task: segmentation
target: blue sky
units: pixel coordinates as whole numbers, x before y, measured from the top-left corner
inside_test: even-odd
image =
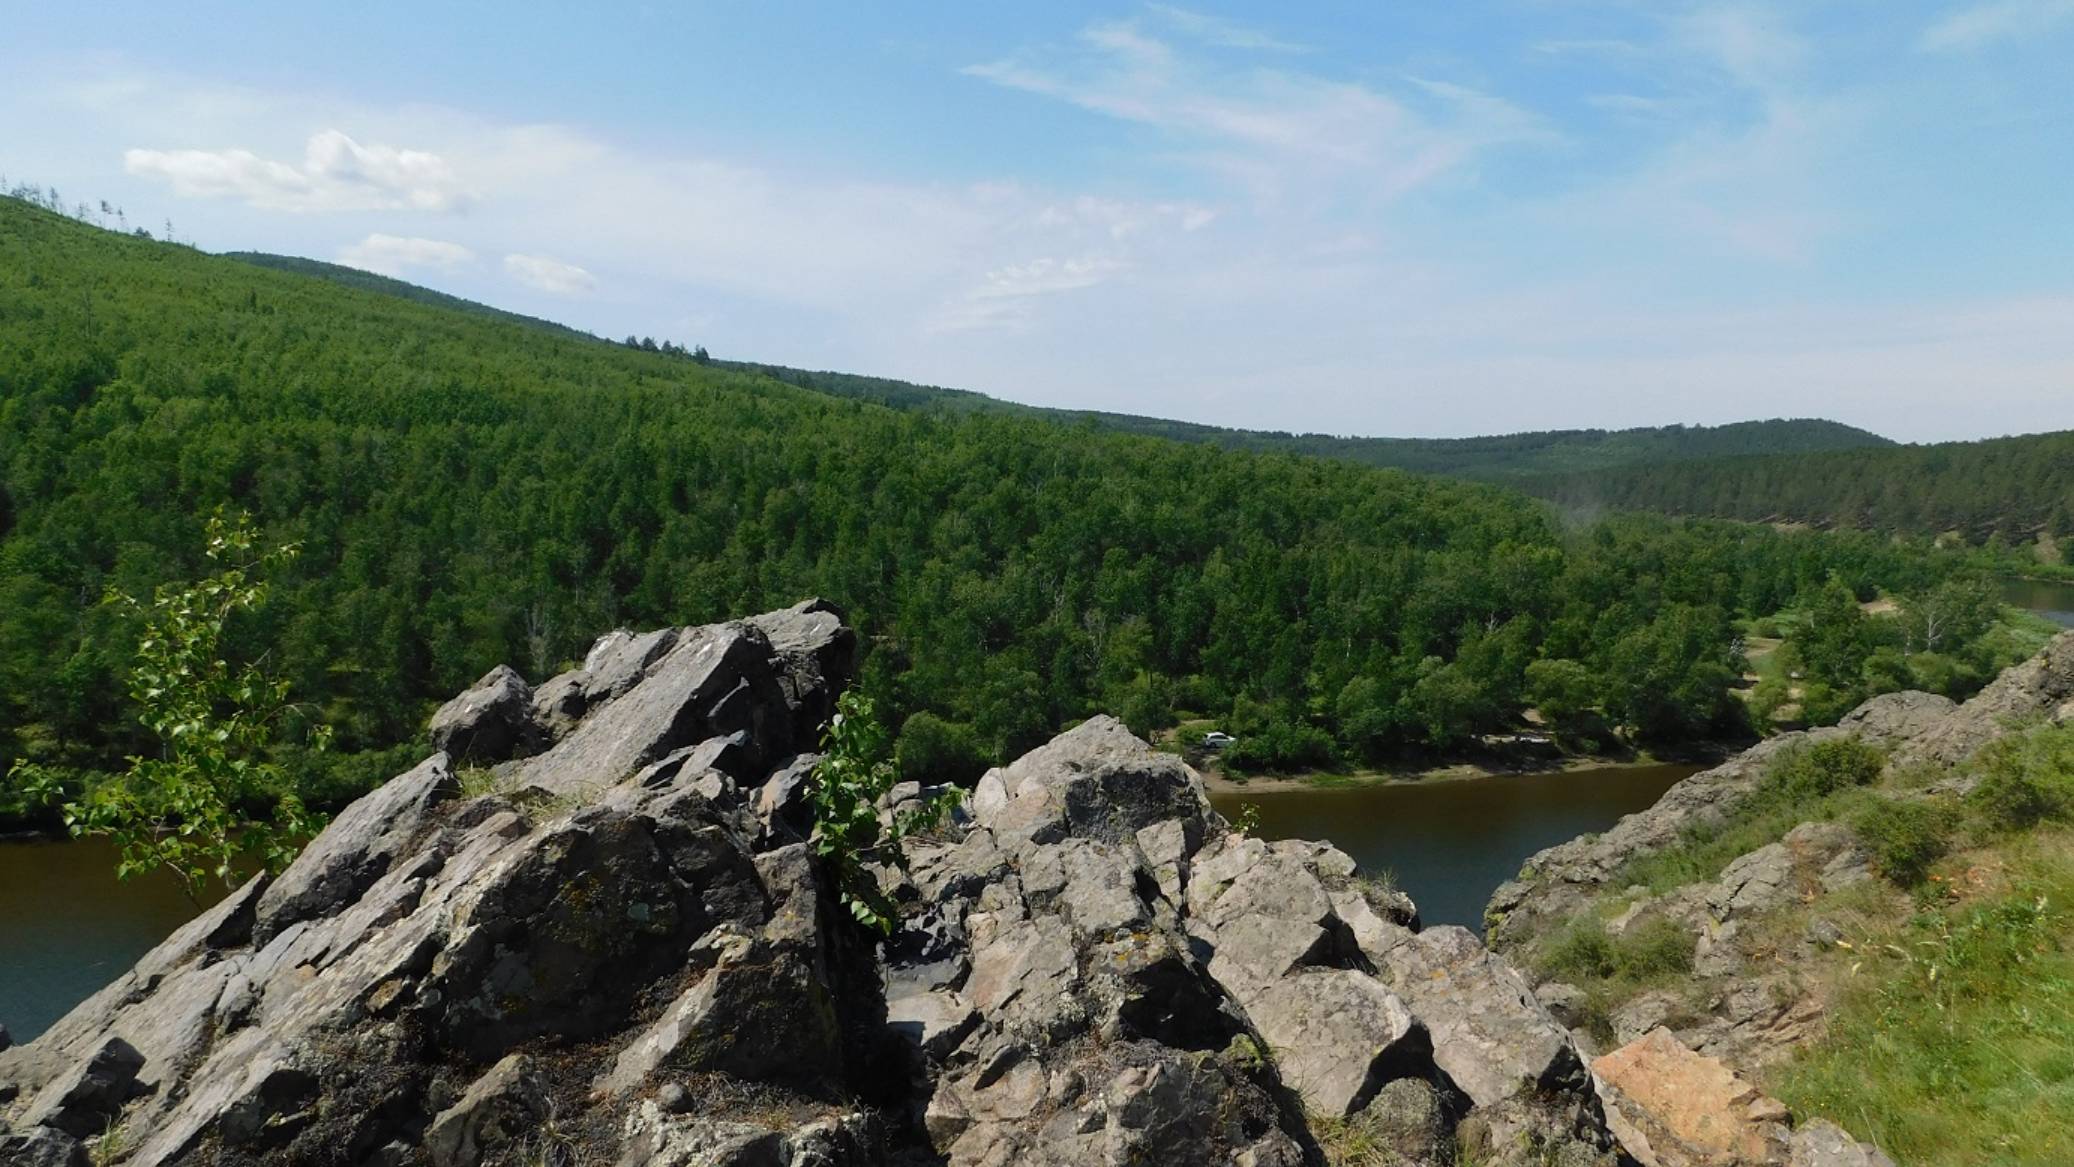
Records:
[[[210,249],[261,248],[347,262],[614,336],[635,333],[705,344],[719,355],[904,377],[1044,404],[1105,408],[1256,427],[1407,436],[1825,415],[1914,441],[2074,427],[2074,0],[1806,0],[1779,4],[1565,0],[1280,5],[1050,4],[454,4],[268,5],[20,4],[0,2],[0,172],[124,209]]]

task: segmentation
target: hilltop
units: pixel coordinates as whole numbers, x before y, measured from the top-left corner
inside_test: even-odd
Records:
[[[1238,429],[1114,412],[1032,406],[964,390],[843,372],[807,370],[759,362],[721,360],[714,364],[822,393],[906,410],[1019,417],[1238,450],[1324,457],[1370,466],[1494,481],[1537,475],[1732,455],[1800,453],[1891,445],[1890,440],[1862,429],[1819,419],[1776,419],[1703,426],[1676,425],[1615,430],[1591,429],[1544,431],[1455,439],[1360,437]],[[502,318],[561,328],[404,282],[321,261],[247,252],[230,252],[227,258],[324,278],[352,286]]]

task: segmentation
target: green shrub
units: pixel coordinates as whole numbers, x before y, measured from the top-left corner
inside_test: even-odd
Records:
[[[1994,831],[2022,830],[2048,819],[2064,818],[2074,811],[2074,729],[2056,727],[2000,739],[1984,750],[1974,764],[1980,781],[1967,800],[1985,826]]]
[[[1852,820],[1853,827],[1874,856],[1874,865],[1881,875],[1901,887],[1913,887],[1923,882],[1931,864],[1947,852],[1953,827],[1951,813],[1947,807],[1934,802],[1882,800],[1862,810]]]
[[[1315,727],[1283,721],[1269,721],[1253,732],[1242,736],[1223,753],[1226,764],[1234,769],[1262,773],[1282,773],[1329,768],[1337,763],[1335,744],[1329,734]]]
[[[1537,966],[1544,978],[1576,981],[1611,978],[1615,968],[1613,941],[1596,919],[1585,917],[1573,921],[1542,948]]]
[[[973,727],[925,711],[912,714],[902,726],[895,751],[896,767],[902,780],[914,781],[929,785],[952,784],[970,787],[991,763]]]
[[[1574,920],[1545,947],[1537,964],[1544,976],[1576,982],[1613,981],[1639,984],[1691,972],[1696,938],[1670,919],[1655,918],[1633,926],[1617,937],[1609,935],[1599,921],[1587,915]]]
[[[1696,938],[1671,920],[1658,918],[1632,927],[1614,943],[1615,976],[1620,979],[1642,982],[1668,976],[1689,974],[1692,969]]]
[[[1801,803],[1812,801],[1852,787],[1870,785],[1879,779],[1884,763],[1884,754],[1852,736],[1796,746],[1783,751],[1770,765],[1760,787],[1760,793],[1767,801]]]

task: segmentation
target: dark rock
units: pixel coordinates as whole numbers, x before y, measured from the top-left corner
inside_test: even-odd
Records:
[[[10,1133],[0,1126],[0,1163],[12,1167],[89,1167],[92,1161],[86,1146],[70,1134],[48,1127],[38,1127],[22,1132]]]
[[[445,754],[436,754],[408,773],[394,779],[349,806],[260,896],[253,928],[254,945],[262,947],[294,923],[334,913],[341,906],[355,900],[411,848],[426,825],[432,807],[460,793]]]
[[[792,754],[794,716],[779,690],[770,642],[750,625],[736,624],[686,630],[633,687],[589,716],[548,751],[525,762],[516,780],[559,797],[591,798],[681,748],[740,732],[751,762],[760,766]]]
[[[4,1024],[0,1024],[0,1052],[3,1052],[13,1045],[12,1037],[7,1028]]]
[[[20,1118],[24,1127],[49,1126],[81,1140],[100,1134],[134,1094],[138,1072],[146,1060],[131,1044],[119,1037],[107,1037],[95,1051],[66,1074],[43,1088],[26,1106]]]
[[[507,1055],[471,1085],[461,1099],[435,1117],[425,1136],[425,1149],[434,1167],[476,1167],[480,1164],[503,1162],[509,1151],[516,1150],[550,1116],[551,1104],[536,1078],[532,1064],[523,1054]]]
[[[465,692],[443,705],[430,719],[429,734],[433,748],[459,759],[481,762],[499,762],[538,748],[544,736],[533,715],[534,691],[516,671],[500,664]]]

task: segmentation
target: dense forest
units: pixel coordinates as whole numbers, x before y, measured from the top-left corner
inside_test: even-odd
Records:
[[[1646,509],[1672,513],[1811,524],[1835,528],[1918,534],[1954,533],[1970,542],[2024,543],[2045,532],[2065,563],[2074,560],[2074,489],[2074,431],[1980,441],[1885,447],[1779,456],[1729,457],[1526,478],[1520,487],[1567,505]]]
[[[538,679],[564,666],[606,628],[722,619],[822,594],[845,604],[871,646],[865,677],[891,718],[937,749],[998,758],[1100,708],[1151,729],[1187,712],[1224,719],[1294,761],[1443,749],[1516,722],[1526,704],[1549,696],[1647,739],[1738,727],[1736,619],[1773,613],[1835,580],[1855,595],[1929,590],[1949,571],[1943,560],[1889,541],[1630,515],[1568,527],[1551,508],[1508,490],[1312,458],[1230,451],[1009,416],[905,411],[798,389],[771,378],[107,232],[16,201],[0,200],[0,718],[0,756],[95,768],[145,746],[119,680],[133,632],[99,596],[197,575],[202,521],[221,505],[252,513],[270,539],[301,543],[303,553],[235,640],[332,724],[347,758],[414,740],[430,708],[502,661]]]
[[[1863,430],[1819,419],[1749,421],[1709,427],[1676,425],[1613,430],[1592,429],[1543,431],[1454,439],[1358,437],[1235,429],[1135,415],[1026,406],[974,393],[864,376],[741,362],[733,366],[815,390],[910,409],[1021,414],[1127,433],[1215,445],[1228,449],[1298,454],[1339,459],[1364,465],[1501,482],[1525,476],[1742,454],[1813,452],[1889,444],[1887,439]]]
[[[1544,431],[1459,439],[1356,437],[1236,429],[1121,413],[1031,406],[967,391],[844,372],[815,371],[748,361],[722,361],[721,365],[823,393],[904,409],[956,414],[1009,415],[1242,450],[1328,457],[1366,465],[1490,480],[1685,459],[1755,454],[1815,452],[1891,444],[1885,438],[1854,427],[1817,419],[1749,421],[1709,427],[1676,425],[1607,431],[1597,429]],[[320,261],[252,252],[231,252],[230,259],[327,278],[348,285],[519,321],[528,318],[386,277]]]

